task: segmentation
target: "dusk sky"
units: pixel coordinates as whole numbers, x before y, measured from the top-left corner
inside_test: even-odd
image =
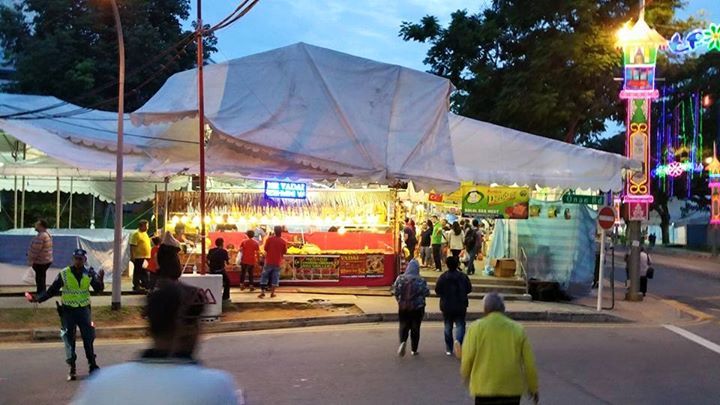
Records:
[[[474,13],[490,1],[486,0],[471,1],[465,0],[366,0],[362,2],[351,0],[317,0],[309,1],[287,0],[261,0],[253,10],[232,26],[219,32],[219,51],[212,58],[218,62],[269,50],[298,42],[304,42],[384,62],[396,64],[421,70],[428,70],[422,63],[428,45],[404,41],[397,35],[402,21],[418,22],[426,14],[436,15],[443,24],[447,23],[452,12],[465,7]],[[236,7],[237,1],[205,0],[203,7],[204,21],[211,24],[222,19]],[[695,15],[704,11],[706,21],[720,20],[720,0],[690,0],[683,15]]]

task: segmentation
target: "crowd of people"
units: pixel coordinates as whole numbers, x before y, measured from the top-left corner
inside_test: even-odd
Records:
[[[449,255],[456,258],[460,264],[470,275],[475,274],[475,262],[482,251],[485,236],[483,227],[477,219],[471,220],[462,219],[451,223],[445,218],[441,219],[437,216],[433,216],[422,224],[418,233],[413,219],[406,219],[403,231],[403,241],[405,245],[407,261],[416,258],[416,250],[419,249],[420,267],[434,268],[436,272],[441,272],[443,268],[442,264]]]
[[[504,315],[505,309],[502,297],[496,293],[488,293],[484,299],[484,317],[472,323],[466,333],[466,319],[469,303],[468,296],[472,290],[471,281],[467,275],[459,271],[459,259],[453,255],[446,258],[447,270],[437,280],[435,291],[440,298],[440,309],[443,315],[444,327],[445,354],[449,357],[455,356],[461,360],[460,371],[466,385],[476,404],[519,404],[522,396],[527,392],[536,404],[539,400],[538,391],[538,380],[534,357],[528,338],[522,326]],[[393,293],[398,304],[399,336],[398,356],[405,356],[409,339],[412,356],[419,356],[420,333],[426,306],[426,297],[430,295],[428,284],[419,274],[420,265],[416,259],[411,259],[404,272],[393,283]]]

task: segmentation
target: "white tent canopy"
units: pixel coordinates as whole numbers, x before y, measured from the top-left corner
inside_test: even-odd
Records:
[[[617,191],[622,188],[621,169],[640,169],[641,165],[622,156],[566,143],[479,121],[449,113],[449,121],[454,159],[457,166],[458,175],[462,180],[471,181],[481,184],[515,184],[546,187],[577,188],[589,188],[607,191],[612,190]]]
[[[349,176],[359,180],[385,182],[410,179],[417,183],[451,188],[458,184],[452,154],[442,152],[451,150],[447,119],[452,84],[444,78],[398,66],[373,61],[310,45],[301,43],[205,67],[205,115],[214,132],[215,141],[233,145],[240,159],[250,154],[272,162],[280,162],[296,166],[298,173],[283,173],[288,176],[313,177]],[[144,124],[164,123],[190,119],[197,126],[197,70],[190,70],[173,75],[151,100],[132,115],[134,122]],[[208,161],[211,172],[219,161],[214,158]]]

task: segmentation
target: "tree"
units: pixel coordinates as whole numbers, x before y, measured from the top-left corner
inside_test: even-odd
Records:
[[[599,0],[569,0],[560,2],[551,0],[494,0],[488,8],[476,14],[463,10],[453,13],[448,27],[442,27],[435,16],[426,16],[418,23],[402,22],[400,34],[404,39],[431,43],[425,62],[430,66],[430,72],[450,79],[459,89],[453,98],[453,109],[460,114],[524,131],[573,143],[585,143],[605,131],[606,120],[621,121],[625,113],[618,95],[620,87],[613,79],[620,74],[621,56],[615,45],[615,32],[631,16],[638,16],[637,1]],[[676,26],[674,11],[683,5],[681,0],[656,0],[649,4],[646,15],[649,23],[667,27]]]
[[[51,95],[84,107],[115,110],[117,102],[117,42],[112,11],[106,0],[22,0],[13,8],[6,6],[0,6],[0,42],[7,58],[17,70],[13,81],[6,90],[32,94]],[[135,110],[150,98],[172,73],[193,68],[196,63],[196,51],[191,32],[183,29],[181,23],[189,17],[189,0],[123,0],[118,2],[124,31],[127,73],[126,82],[126,110]],[[205,38],[204,57],[216,51],[216,39],[212,35]]]

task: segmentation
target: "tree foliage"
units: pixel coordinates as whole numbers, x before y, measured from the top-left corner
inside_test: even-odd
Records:
[[[430,68],[430,72],[449,78],[458,89],[453,99],[453,108],[463,115],[552,138],[578,143],[585,143],[604,131],[607,120],[622,121],[624,110],[618,96],[620,84],[613,79],[621,74],[621,56],[615,45],[615,32],[629,19],[638,15],[638,1],[598,0],[494,0],[489,7],[474,14],[466,10],[455,11],[447,27],[441,26],[436,16],[426,16],[419,23],[403,22],[400,32],[403,39],[431,43],[425,62]],[[646,20],[652,25],[663,27],[661,33],[668,32],[683,24],[675,21],[675,11],[684,4],[679,0],[655,0],[647,7]]]
[[[114,20],[110,3],[105,0],[22,0],[14,7],[0,6],[0,43],[4,49],[5,56],[16,68],[14,82],[5,90],[33,94],[50,95],[83,106],[111,110],[116,109],[118,67],[117,42]],[[138,108],[154,94],[169,76],[176,72],[194,67],[196,63],[196,48],[194,44],[181,42],[193,33],[182,28],[182,21],[189,17],[189,0],[119,0],[118,4],[124,31],[127,73],[126,82],[126,109],[131,110]],[[211,36],[205,39],[204,53],[207,58],[215,50],[216,38]],[[143,68],[137,69],[150,61],[154,62]],[[173,49],[178,42],[182,45]]]

